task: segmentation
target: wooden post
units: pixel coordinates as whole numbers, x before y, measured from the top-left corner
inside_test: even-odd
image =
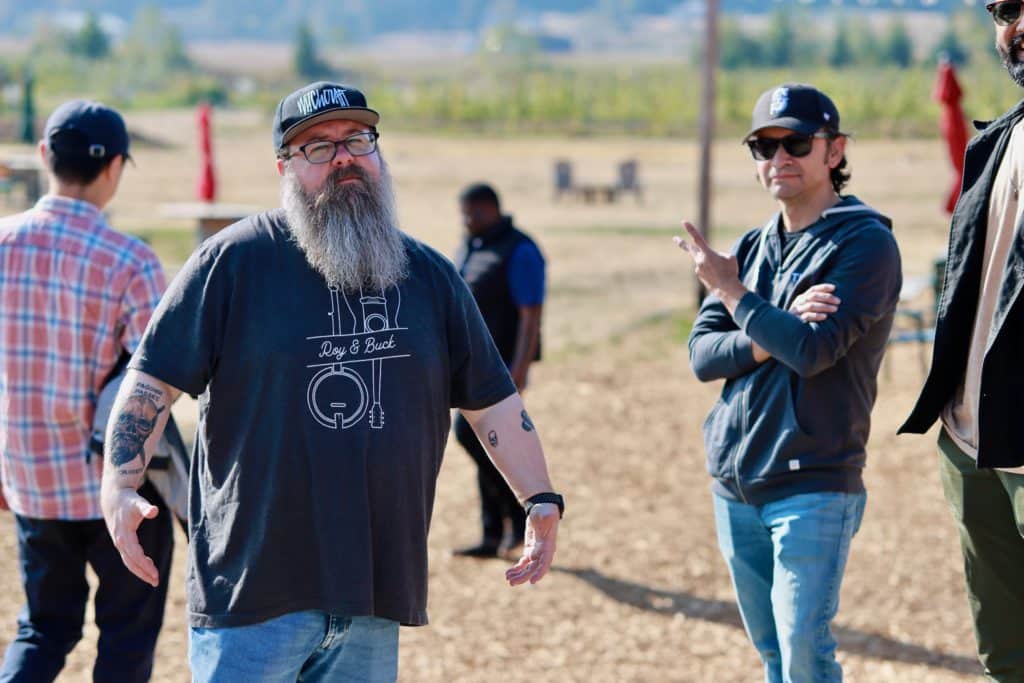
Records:
[[[698,219],[697,228],[706,239],[710,237],[711,205],[712,146],[714,135],[716,88],[715,82],[718,62],[718,26],[719,4],[718,0],[706,0],[705,19],[705,45],[702,69],[702,89],[700,127],[700,150],[698,196]],[[695,299],[698,309],[706,294],[703,285],[695,277]]]

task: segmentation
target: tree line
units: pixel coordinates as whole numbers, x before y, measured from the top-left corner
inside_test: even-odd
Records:
[[[833,34],[802,31],[799,27],[807,25],[807,18],[784,9],[777,9],[771,15],[766,27],[758,31],[746,29],[734,17],[726,15],[720,29],[719,64],[726,70],[750,68],[782,68],[813,64],[823,64],[836,69],[856,67],[885,67],[908,68],[918,63],[929,64],[944,58],[959,66],[964,66],[970,61],[972,54],[965,45],[961,23],[951,20],[935,45],[926,51],[918,48],[901,15],[893,14],[881,28],[876,28],[862,15],[835,14]]]

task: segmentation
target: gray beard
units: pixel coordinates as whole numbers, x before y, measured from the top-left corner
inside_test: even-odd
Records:
[[[310,265],[325,278],[329,285],[350,293],[357,293],[364,288],[382,290],[395,286],[408,275],[408,257],[401,232],[398,227],[396,206],[390,176],[382,160],[380,179],[372,179],[362,168],[355,166],[334,170],[319,190],[307,194],[290,167],[286,167],[281,186],[282,203],[291,233]],[[346,177],[357,177],[363,182],[339,184],[339,180]]]
[[[998,42],[996,46],[1003,64],[1007,70],[1012,80],[1020,87],[1024,87],[1024,63],[1019,60],[1016,55],[1016,51],[1024,44],[1024,36],[1016,36],[1011,42],[1010,49],[1006,50]]]

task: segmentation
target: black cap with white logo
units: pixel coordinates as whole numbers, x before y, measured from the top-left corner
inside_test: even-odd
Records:
[[[319,81],[303,87],[282,99],[276,109],[273,125],[273,142],[275,151],[281,150],[290,140],[303,131],[323,121],[342,119],[356,121],[372,127],[378,124],[380,116],[375,110],[368,108],[364,94],[358,90],[349,86],[323,81]]]
[[[810,136],[822,129],[835,135],[844,135],[840,130],[840,118],[838,110],[830,98],[812,86],[804,84],[787,83],[764,92],[759,98],[753,110],[751,129],[744,138],[745,140],[764,128],[780,127]]]
[[[95,101],[81,100],[72,100],[61,105],[51,114],[46,123],[44,137],[47,146],[58,158],[108,160],[118,155],[129,157],[129,136],[124,120],[118,112]]]

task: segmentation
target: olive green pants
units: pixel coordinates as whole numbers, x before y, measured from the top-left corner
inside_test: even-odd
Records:
[[[975,461],[960,450],[943,429],[939,438],[940,472],[945,495],[957,524],[963,554],[967,592],[973,617],[979,656],[989,679],[1003,683],[1024,683],[1024,475],[977,468]]]

